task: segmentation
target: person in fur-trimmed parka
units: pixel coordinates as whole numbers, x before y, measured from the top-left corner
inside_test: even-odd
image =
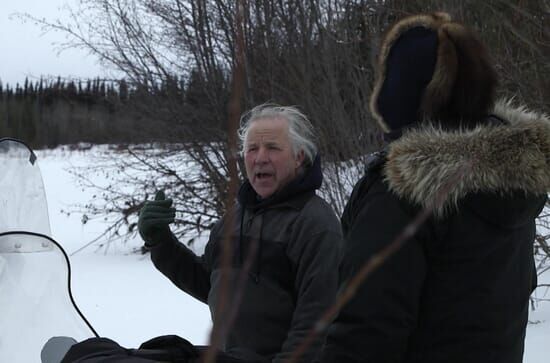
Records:
[[[464,26],[452,21],[446,12],[407,17],[392,26],[383,39],[378,62],[378,76],[371,98],[371,110],[385,132],[388,144],[384,150],[372,156],[364,176],[356,185],[342,217],[345,240],[345,255],[340,267],[340,283],[343,287],[368,260],[394,241],[422,210],[430,210],[430,217],[407,242],[367,279],[350,302],[344,306],[330,327],[323,351],[323,362],[499,362],[522,362],[529,298],[536,284],[533,254],[535,219],[545,204],[550,187],[550,121],[547,117],[503,101],[495,101],[496,74],[488,52],[476,35]]]

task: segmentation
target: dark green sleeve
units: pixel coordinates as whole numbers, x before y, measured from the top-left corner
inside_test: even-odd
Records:
[[[205,255],[200,257],[196,255],[182,243],[181,244],[173,235],[171,240],[163,242],[156,246],[151,248],[151,258],[156,268],[164,274],[168,278],[179,288],[206,304],[210,288],[210,269],[207,263]],[[216,227],[211,231],[211,236],[215,233]]]

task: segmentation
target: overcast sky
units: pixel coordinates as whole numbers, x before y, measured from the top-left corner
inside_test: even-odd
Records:
[[[65,4],[74,4],[78,0],[0,0],[0,79],[4,85],[8,83],[13,86],[17,83],[23,84],[25,77],[35,80],[41,76],[86,78],[106,75],[104,71],[95,58],[80,50],[65,50],[61,54],[57,54],[55,47],[52,43],[64,41],[64,36],[60,34],[50,33],[43,35],[40,28],[32,23],[22,23],[20,19],[13,17],[14,12],[28,13],[34,16],[51,20],[66,17],[68,13],[61,8]]]

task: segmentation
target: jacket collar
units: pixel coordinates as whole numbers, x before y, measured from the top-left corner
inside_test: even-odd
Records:
[[[383,173],[391,190],[401,197],[424,207],[432,206],[438,197],[442,197],[440,190],[446,189],[445,195],[433,212],[437,215],[443,215],[469,193],[476,192],[488,192],[500,194],[507,194],[517,191],[522,191],[527,194],[547,194],[550,190],[550,120],[547,116],[529,111],[522,107],[514,108],[510,102],[501,101],[496,105],[493,113],[498,119],[507,120],[503,123],[490,122],[467,130],[444,130],[435,123],[425,123],[418,128],[409,130],[400,138],[389,145],[389,150]]]

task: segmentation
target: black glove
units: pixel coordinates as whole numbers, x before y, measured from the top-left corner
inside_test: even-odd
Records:
[[[160,361],[179,362],[187,362],[196,361],[192,358],[199,358],[199,353],[191,343],[185,339],[175,335],[167,335],[154,338],[142,343],[138,350],[133,352],[136,356],[145,357],[149,351],[151,355],[150,357]],[[156,358],[151,352],[157,354]]]
[[[172,199],[165,199],[165,195],[163,191],[158,191],[155,196],[155,201],[146,201],[140,212],[138,222],[138,229],[141,236],[144,241],[146,247],[152,247],[172,238],[172,234],[169,227],[169,224],[174,222],[175,214],[175,208],[171,208],[172,203]]]

